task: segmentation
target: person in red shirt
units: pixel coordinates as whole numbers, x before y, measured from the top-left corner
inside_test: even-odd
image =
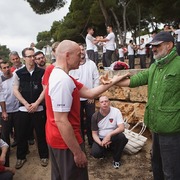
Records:
[[[105,91],[116,83],[130,75],[128,74],[121,76],[114,76],[109,84],[103,85],[103,84],[92,89],[89,89],[82,84],[78,82],[68,74],[70,70],[78,68],[80,64],[81,58],[81,50],[78,44],[72,41],[68,40],[63,40],[58,46],[56,52],[56,65],[52,71],[49,78],[49,82],[46,89],[45,94],[47,112],[46,133],[46,139],[49,146],[49,150],[51,158],[51,179],[54,180],[63,179],[84,180],[88,180],[87,164],[87,160],[86,156],[84,152],[84,147],[83,140],[81,136],[80,123],[80,97],[92,99],[100,94]]]
[[[12,180],[13,178],[14,173],[15,175],[15,169],[12,169],[14,168],[4,166],[5,162],[6,153],[7,153],[9,145],[8,147],[8,144],[1,139],[0,140],[0,147],[1,151],[0,160],[0,179],[3,180]]]

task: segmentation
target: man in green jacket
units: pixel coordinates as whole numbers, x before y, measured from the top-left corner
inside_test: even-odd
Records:
[[[119,82],[118,85],[123,87],[124,86],[135,87],[144,85],[148,85],[148,101],[146,106],[145,117],[144,121],[147,126],[152,132],[153,136],[152,157],[152,165],[154,180],[162,180],[166,179],[171,180],[180,180],[180,57],[178,55],[174,46],[174,39],[172,35],[168,32],[159,32],[150,43],[152,45],[152,49],[154,56],[155,61],[150,67],[150,68],[135,75],[125,80]]]

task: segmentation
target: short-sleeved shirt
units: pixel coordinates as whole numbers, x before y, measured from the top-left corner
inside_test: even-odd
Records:
[[[124,57],[124,52],[123,48],[119,48],[121,49],[118,49],[119,57],[120,58]]]
[[[53,148],[64,149],[68,149],[68,147],[64,141],[59,131],[54,119],[54,112],[68,112],[68,119],[74,131],[75,137],[80,145],[83,141],[81,136],[80,125],[80,102],[79,91],[83,86],[84,85],[78,82],[67,74],[61,69],[57,68],[54,68],[50,76],[48,85],[47,86],[45,94],[47,112],[46,110],[47,115],[46,130],[46,139],[48,144]]]
[[[122,114],[119,109],[118,109],[114,107],[110,107],[110,111],[108,115],[107,116],[103,116],[99,111],[94,113],[92,117],[91,126],[92,124],[92,131],[98,131],[99,138],[103,138],[102,139],[109,133],[116,129],[118,126],[119,125],[124,123],[123,119]]]
[[[92,36],[92,35],[88,34],[86,36],[86,47],[87,45],[86,50],[94,50],[94,43],[93,42],[95,38]]]
[[[128,47],[128,55],[134,55],[134,52],[133,45],[129,44]]]
[[[111,32],[111,34],[110,32],[106,38],[106,39],[110,40],[106,42],[106,48],[107,50],[111,50],[114,51],[115,49],[115,36],[113,32]]]
[[[146,53],[146,44],[144,43],[140,45],[139,54],[141,55],[145,55]]]
[[[177,36],[177,42],[180,42],[180,29],[177,29],[175,32],[175,33]]]

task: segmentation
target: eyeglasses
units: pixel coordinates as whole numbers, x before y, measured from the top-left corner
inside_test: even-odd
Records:
[[[40,60],[45,58],[44,57],[44,56],[37,58],[36,59],[36,60]]]
[[[27,56],[24,57],[30,58],[34,58],[34,55],[29,55]]]

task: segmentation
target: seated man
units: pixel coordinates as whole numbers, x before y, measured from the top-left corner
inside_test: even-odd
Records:
[[[113,153],[113,161],[114,159],[113,166],[117,169],[121,165],[120,160],[122,152],[124,148],[128,141],[124,134],[122,133],[124,130],[124,123],[122,115],[119,109],[110,106],[110,102],[107,96],[102,96],[99,98],[100,106],[100,110],[92,115],[92,134],[94,141],[93,145],[92,146],[91,154],[96,158],[103,158],[107,149],[111,148]]]
[[[0,157],[0,179],[3,180],[12,180],[13,178],[14,173],[15,175],[15,171],[14,169],[10,167],[6,167],[4,166],[6,154],[9,146],[7,145],[9,144],[5,143],[1,138],[0,141],[0,148],[1,152]]]

